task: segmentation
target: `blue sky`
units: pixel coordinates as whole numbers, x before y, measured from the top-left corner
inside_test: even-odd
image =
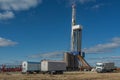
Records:
[[[71,21],[71,5],[74,1],[76,4],[77,9],[76,20],[77,24],[81,24],[83,26],[82,41],[82,50],[86,52],[86,59],[89,63],[93,65],[95,63],[99,61],[112,61],[116,62],[117,65],[120,65],[119,60],[120,62],[120,54],[119,56],[120,50],[120,27],[119,29],[120,23],[120,8],[119,10],[120,4],[119,6],[120,2],[119,0],[0,0],[0,55],[1,53],[0,59],[0,63],[11,63],[18,62],[26,60],[31,61],[39,61],[44,58],[56,59],[60,59],[62,55],[60,54],[66,51],[70,51]]]

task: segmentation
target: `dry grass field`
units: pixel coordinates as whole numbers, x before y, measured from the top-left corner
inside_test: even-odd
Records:
[[[0,80],[120,80],[120,73],[103,73],[89,72],[67,72],[61,75],[56,75],[42,74],[27,74],[13,73],[0,73]]]

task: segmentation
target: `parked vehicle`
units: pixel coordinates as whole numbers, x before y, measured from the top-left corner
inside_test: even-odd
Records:
[[[22,70],[21,65],[17,65],[11,64],[7,65],[9,64],[5,65],[7,64],[2,64],[4,65],[0,65],[0,72],[21,72]]]
[[[107,72],[113,72],[114,69],[115,71],[115,66],[114,62],[100,62],[96,63],[96,70],[98,73]]]
[[[41,69],[42,73],[56,74],[62,74],[64,73],[62,72],[66,70],[66,63],[63,61],[54,61],[42,60],[41,63]]]
[[[33,62],[23,61],[22,64],[22,73],[39,73],[41,69],[40,66],[41,68],[40,63],[41,62]]]

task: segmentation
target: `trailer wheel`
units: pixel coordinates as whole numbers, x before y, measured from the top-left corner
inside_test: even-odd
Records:
[[[59,74],[63,74],[63,71],[59,71]]]
[[[45,74],[45,72],[40,72],[43,74]]]

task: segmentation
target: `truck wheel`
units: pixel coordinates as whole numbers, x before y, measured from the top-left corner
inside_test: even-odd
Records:
[[[104,72],[102,70],[98,68],[96,71],[99,73],[100,73]]]
[[[58,72],[61,74],[63,74],[63,71]]]
[[[45,72],[42,72],[42,74],[45,74]]]

